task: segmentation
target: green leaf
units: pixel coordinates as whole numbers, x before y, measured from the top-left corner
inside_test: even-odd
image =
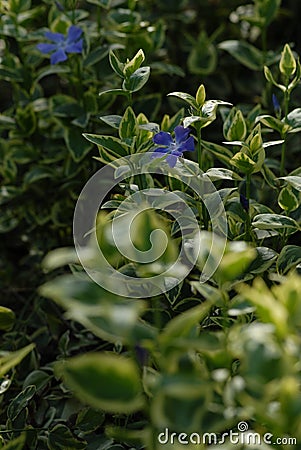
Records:
[[[97,63],[103,59],[107,56],[109,52],[107,48],[106,47],[98,46],[95,49],[90,52],[84,60],[83,63],[84,67],[88,67],[92,66]]]
[[[301,248],[300,246],[292,245],[288,245],[283,247],[281,251],[277,260],[277,264],[276,264],[278,272],[282,274],[286,274],[287,272],[301,263]]]
[[[9,82],[23,82],[23,78],[22,74],[21,69],[13,68],[15,69],[2,65],[0,65],[0,79],[2,79]]]
[[[77,128],[72,127],[64,128],[64,138],[68,149],[74,161],[78,162],[84,158],[88,152],[92,149],[92,145],[83,138],[81,131]]]
[[[32,104],[28,104],[25,108],[17,108],[16,113],[16,121],[22,132],[29,136],[34,133],[37,123],[37,118]]]
[[[179,98],[182,100],[183,100],[195,109],[198,109],[198,105],[195,99],[192,95],[182,92],[171,92],[173,93],[169,93],[168,96],[174,96]]]
[[[245,139],[247,131],[245,120],[241,111],[236,108],[232,108],[226,119],[224,123],[223,128],[224,137],[229,141],[242,141]]]
[[[8,418],[13,421],[14,421],[23,409],[27,407],[28,404],[35,394],[36,390],[35,386],[29,385],[31,386],[28,386],[16,396],[13,400],[9,405],[7,411]]]
[[[52,378],[49,374],[42,370],[35,370],[29,373],[29,374],[24,381],[23,385],[23,389],[24,389],[30,386],[34,386],[36,390],[37,391],[38,391],[44,388],[49,382]]]
[[[178,339],[188,337],[193,329],[207,316],[212,306],[212,300],[208,300],[201,304],[182,313],[174,318],[170,321],[168,323],[162,332],[159,337],[160,342],[162,346],[170,346],[175,345],[175,341]]]
[[[102,411],[95,410],[91,408],[85,408],[79,412],[76,422],[76,428],[80,430],[80,432],[85,434],[89,434],[94,431],[101,426],[105,419],[105,413]]]
[[[289,176],[283,177],[278,178],[284,180],[290,185],[294,188],[299,191],[301,191],[301,176],[293,175]]]
[[[116,115],[107,115],[105,116],[100,116],[99,118],[108,125],[112,127],[112,128],[119,129],[120,123],[122,119],[122,116]]]
[[[241,180],[241,178],[239,175],[232,171],[228,169],[222,168],[211,168],[206,171],[206,175],[213,181],[215,181],[221,179],[237,180]]]
[[[256,257],[251,263],[249,267],[248,268],[248,272],[256,274],[259,274],[267,270],[273,263],[277,257],[277,253],[273,250],[267,247],[256,247],[257,256]]]
[[[64,265],[78,262],[78,256],[76,252],[75,248],[69,247],[62,247],[53,250],[45,256],[42,262],[42,268],[47,271],[53,270]]]
[[[297,66],[295,58],[289,45],[290,44],[285,44],[284,48],[281,54],[281,58],[279,64],[279,69],[282,74],[288,79],[293,76],[296,70]]]
[[[202,31],[199,36],[195,45],[193,45],[187,61],[188,67],[191,73],[201,75],[208,75],[212,73],[216,69],[217,63],[217,53],[216,48],[210,41],[206,33],[207,32]]]
[[[126,78],[127,78],[134,74],[135,71],[140,68],[140,67],[142,63],[145,59],[145,57],[144,53],[142,49],[140,49],[132,59],[128,62],[124,64],[124,67],[123,72]]]
[[[301,130],[301,108],[297,108],[288,113],[287,118],[287,122],[293,129],[298,128],[296,129]]]
[[[123,116],[119,126],[119,134],[120,138],[124,140],[129,139],[133,139],[133,137],[137,135],[138,131],[137,120],[134,112],[132,108],[129,106],[126,110]]]
[[[279,133],[280,134],[287,132],[289,130],[289,126],[285,123],[283,122],[279,119],[269,115],[261,115],[256,118],[256,121],[260,121],[263,125],[273,129]]]
[[[277,83],[270,69],[266,66],[264,66],[264,73],[265,77],[267,80],[269,82],[280,89],[280,90],[284,92],[286,91],[286,87],[284,85]]]
[[[2,306],[0,306],[0,330],[8,331],[13,327],[15,320],[15,313],[10,309],[6,307]]]
[[[66,384],[82,402],[86,403],[97,409],[102,409],[109,412],[116,413],[131,413],[140,409],[143,405],[143,399],[141,393],[140,375],[138,369],[132,360],[123,356],[111,353],[90,353],[72,358],[62,363],[57,363],[56,368],[56,373],[61,376]]]
[[[240,151],[234,155],[230,162],[241,171],[246,174],[249,174],[253,172],[255,168],[256,163],[247,155],[244,153]]]
[[[93,4],[97,6],[100,6],[106,9],[109,9],[110,5],[112,0],[87,0],[87,2]]]
[[[252,45],[244,41],[228,40],[223,42],[218,45],[219,48],[228,52],[238,61],[245,66],[252,70],[261,71],[263,67],[263,56],[262,52]]]
[[[26,440],[26,434],[24,433],[12,440],[5,445],[1,447],[1,450],[20,450],[24,449],[24,447]]]
[[[147,66],[138,69],[127,79],[123,81],[123,88],[131,92],[135,92],[140,90],[147,82],[149,78],[150,74],[150,68],[151,67]]]
[[[280,192],[278,196],[278,203],[281,208],[286,211],[289,212],[293,211],[298,208],[299,204],[299,203],[298,199],[292,190],[293,189],[289,186],[285,186]]]
[[[277,214],[259,214],[254,217],[252,224],[254,227],[265,230],[278,229],[291,229],[297,231],[299,227],[296,221],[292,218]]]
[[[202,140],[202,145],[205,150],[212,154],[221,161],[230,166],[230,160],[233,156],[231,150],[230,150],[226,147],[210,142]]]
[[[247,270],[250,264],[256,257],[256,253],[254,248],[248,248],[241,251],[231,251],[225,254],[222,259],[215,275],[213,276],[220,282],[218,283],[223,283],[235,280],[237,278]]]
[[[117,88],[115,89],[111,89],[103,91],[99,93],[99,96],[101,96],[105,94],[113,94],[115,96],[120,95],[127,96],[129,95],[129,91],[125,89]]]
[[[24,180],[24,185],[27,186],[30,184],[35,183],[43,179],[49,178],[53,180],[54,178],[55,180],[55,172],[52,168],[45,166],[36,166],[38,167],[34,167],[28,171],[25,175]]]
[[[4,376],[4,375],[21,362],[23,358],[24,358],[34,349],[35,345],[33,344],[29,344],[29,345],[25,347],[13,352],[9,352],[9,353],[3,356],[0,356],[0,377]]]
[[[240,285],[236,288],[241,295],[253,305],[256,305],[256,311],[262,322],[275,326],[276,331],[279,336],[283,338],[287,335],[288,313],[286,308],[273,294],[270,288],[268,288],[261,277],[257,277],[254,281],[252,286],[246,285]],[[270,341],[265,338],[264,340],[266,343]],[[255,328],[257,325],[261,326],[264,324],[256,324]],[[252,361],[253,365],[254,361]]]
[[[269,25],[273,20],[277,14],[280,6],[281,4],[281,0],[264,0],[262,1],[255,1],[256,7],[256,13],[261,17],[259,18],[264,19],[264,22],[265,26]]]
[[[152,423],[160,430],[164,429],[165,431],[157,436],[168,434],[169,429],[179,433],[184,429],[186,433],[193,433],[197,428],[205,411],[209,409],[209,403],[213,391],[208,380],[204,381],[205,380],[193,373],[179,373],[179,368],[176,373],[172,373],[164,376],[160,385],[152,399],[150,413]],[[187,445],[177,445],[176,441],[171,440],[172,445],[165,447],[170,450],[179,450],[182,448],[191,448]],[[155,448],[158,449],[165,449],[164,445]],[[151,446],[147,448],[154,448]]]
[[[121,62],[116,55],[111,49],[109,53],[109,58],[110,64],[112,68],[115,72],[118,75],[122,78],[124,78],[124,64],[122,63]]]
[[[70,68],[66,66],[52,65],[51,66],[43,67],[44,68],[39,71],[38,70],[38,75],[35,79],[36,82],[38,82],[45,77],[54,74],[61,74],[68,73],[70,72]]]
[[[130,154],[130,147],[123,142],[119,139],[115,137],[111,136],[90,134],[83,134],[84,137],[98,146],[100,152],[100,156],[103,161],[108,162],[113,161],[122,157]]]
[[[47,441],[47,445],[50,450],[83,450],[87,448],[87,442],[73,435],[73,434],[69,428],[62,424],[58,424],[50,430]]]

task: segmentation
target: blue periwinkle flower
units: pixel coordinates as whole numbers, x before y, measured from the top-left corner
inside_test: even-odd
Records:
[[[83,49],[83,39],[79,39],[83,31],[78,27],[73,25],[69,27],[67,37],[61,33],[50,32],[45,32],[45,37],[54,43],[42,43],[37,45],[38,50],[45,54],[53,52],[50,58],[50,63],[55,64],[67,60],[67,53],[81,53]]]
[[[244,210],[247,212],[249,211],[249,200],[242,194],[240,194],[240,202]]]
[[[281,116],[281,107],[277,97],[274,93],[272,96],[272,100],[275,113],[277,117]]]
[[[177,158],[182,156],[184,151],[194,151],[194,140],[192,136],[188,136],[191,130],[180,125],[174,129],[175,139],[173,139],[170,133],[162,131],[154,135],[153,140],[155,144],[160,145],[154,151],[152,157],[160,157],[164,154],[167,154],[166,161],[172,169],[176,164]]]

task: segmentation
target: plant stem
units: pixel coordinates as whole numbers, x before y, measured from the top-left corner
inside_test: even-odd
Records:
[[[281,155],[280,172],[280,176],[283,176],[285,172],[285,165],[286,147],[286,141],[285,139],[283,143],[282,144],[281,151]]]
[[[199,169],[202,171],[202,142],[201,131],[201,127],[200,123],[196,122],[196,125],[195,125],[197,133],[197,153]]]
[[[249,172],[246,176],[245,187],[246,185],[246,198],[248,202],[248,205],[250,205],[250,197],[251,179],[251,175]],[[246,239],[247,241],[251,240],[251,223],[250,214],[249,210],[247,211],[246,212],[247,216],[246,225]]]
[[[266,61],[267,45],[267,28],[265,25],[262,29],[261,34],[262,50],[264,58],[263,59],[263,64],[267,64],[266,63],[265,59]]]
[[[281,155],[280,172],[280,176],[283,176],[285,173],[285,169],[286,149],[286,139],[287,133],[281,135],[281,139],[284,139],[281,150]],[[289,106],[290,96],[290,94],[287,89],[284,94],[284,122],[287,123],[288,110]]]

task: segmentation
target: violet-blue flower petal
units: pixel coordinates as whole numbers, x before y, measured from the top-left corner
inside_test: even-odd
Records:
[[[81,38],[78,42],[69,44],[66,45],[65,50],[68,53],[81,53],[83,49],[83,41]]]
[[[73,43],[77,40],[79,39],[82,34],[82,29],[76,26],[73,25],[69,27],[67,38],[67,43]]]
[[[194,138],[191,136],[186,140],[185,145],[185,151],[194,151],[195,147]]]
[[[166,160],[168,164],[171,168],[175,167],[177,160],[177,156],[176,156],[173,154],[168,154],[166,158]]]
[[[156,144],[170,146],[172,143],[173,145],[173,140],[171,134],[167,132],[162,131],[154,135],[153,140],[154,143]]]
[[[190,129],[188,128],[184,128],[183,126],[179,125],[174,129],[175,135],[176,144],[177,143],[181,143],[185,141],[188,137],[190,132]]]
[[[67,56],[65,52],[62,48],[59,48],[56,52],[52,54],[50,60],[51,64],[56,64],[63,61],[67,60]]]
[[[42,43],[36,46],[38,50],[45,54],[46,54],[52,51],[57,49],[57,45],[56,44],[52,44]]]
[[[59,33],[47,31],[47,32],[44,33],[45,37],[50,40],[54,42],[59,43],[64,42],[65,38],[65,36],[61,33]]]

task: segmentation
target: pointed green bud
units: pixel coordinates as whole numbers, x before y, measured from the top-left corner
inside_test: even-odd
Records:
[[[287,78],[289,78],[293,76],[296,70],[297,66],[296,60],[289,45],[285,44],[284,48],[281,54],[281,57],[279,65],[279,69],[282,74]]]
[[[204,103],[206,98],[206,93],[205,88],[203,84],[201,84],[198,89],[196,95],[196,101],[197,103],[200,107],[203,106]]]

